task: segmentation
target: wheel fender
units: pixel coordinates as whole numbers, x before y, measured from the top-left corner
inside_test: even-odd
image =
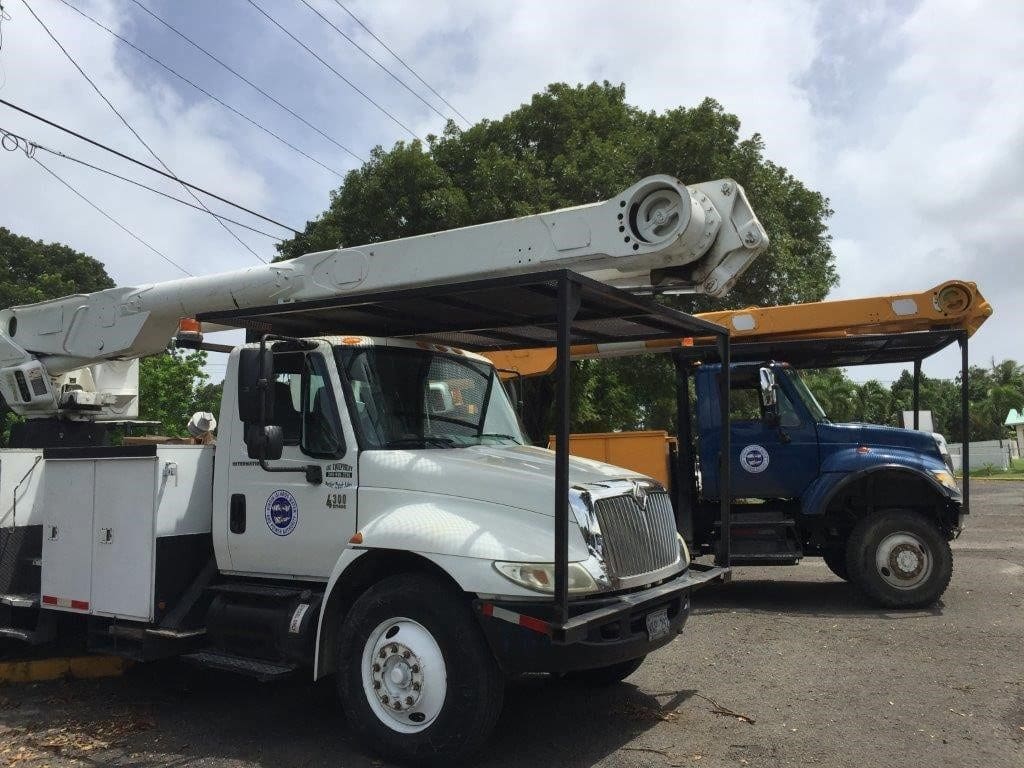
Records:
[[[811,485],[802,502],[802,514],[810,516],[822,516],[837,495],[852,485],[874,475],[898,475],[923,481],[932,488],[939,498],[951,499],[950,492],[929,473],[917,467],[891,461],[886,461],[846,472],[834,470],[819,476]]]
[[[357,559],[365,553],[365,549],[347,548],[338,559],[329,577],[324,599],[321,604],[321,609],[318,621],[313,669],[314,671],[313,677],[316,681],[331,671],[322,669],[322,664],[325,654],[325,620],[332,616],[338,605],[337,598],[340,591],[336,592],[336,586],[343,575]]]

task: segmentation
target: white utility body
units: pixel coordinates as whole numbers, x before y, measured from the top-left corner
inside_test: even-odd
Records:
[[[323,252],[237,272],[99,292],[0,311],[0,392],[13,410],[27,417],[16,447],[0,451],[0,638],[43,644],[66,630],[71,613],[89,649],[147,658],[181,655],[198,664],[270,679],[308,668],[316,678],[334,674],[351,729],[376,750],[402,761],[458,757],[480,746],[497,721],[505,676],[525,672],[573,674],[608,683],[631,673],[647,653],[670,641],[687,619],[690,590],[715,575],[692,568],[665,488],[634,472],[528,446],[498,372],[486,358],[442,343],[364,335],[272,334],[230,352],[216,445],[108,445],[99,427],[137,414],[137,357],[162,351],[184,316],[267,307],[280,313],[351,295],[355,304],[384,292],[414,291],[568,269],[620,289],[725,292],[768,243],[738,184],[726,179],[689,187],[668,176],[653,176],[602,203],[395,241]],[[567,584],[569,620],[556,616],[555,584]],[[572,510],[561,550],[554,520]]]

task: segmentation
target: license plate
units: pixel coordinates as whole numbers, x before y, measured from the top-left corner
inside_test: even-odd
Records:
[[[668,635],[670,630],[670,626],[667,607],[650,613],[646,617],[646,625],[649,638],[650,641],[655,641]]]

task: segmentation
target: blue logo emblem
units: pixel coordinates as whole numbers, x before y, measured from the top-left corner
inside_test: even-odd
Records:
[[[278,536],[287,536],[296,528],[298,521],[298,505],[294,496],[286,490],[277,490],[270,495],[265,507],[265,520],[271,532]]]

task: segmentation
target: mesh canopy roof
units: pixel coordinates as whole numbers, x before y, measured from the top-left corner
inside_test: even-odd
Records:
[[[573,285],[578,291],[579,307],[571,327],[571,344],[618,342],[699,335],[725,335],[725,328],[566,270],[561,270],[446,285],[334,297],[327,299],[200,314],[198,320],[246,329],[254,334],[267,333],[296,336],[351,335],[410,338],[476,351],[519,349],[556,345],[559,285]]]
[[[734,341],[730,350],[732,362],[764,362],[770,360],[784,361],[797,368],[818,368],[841,367],[890,363],[907,363],[927,358],[954,343],[965,334],[960,329],[892,334],[862,335],[835,338],[744,343]],[[680,353],[694,359],[704,359],[714,352],[707,347],[684,347]]]

